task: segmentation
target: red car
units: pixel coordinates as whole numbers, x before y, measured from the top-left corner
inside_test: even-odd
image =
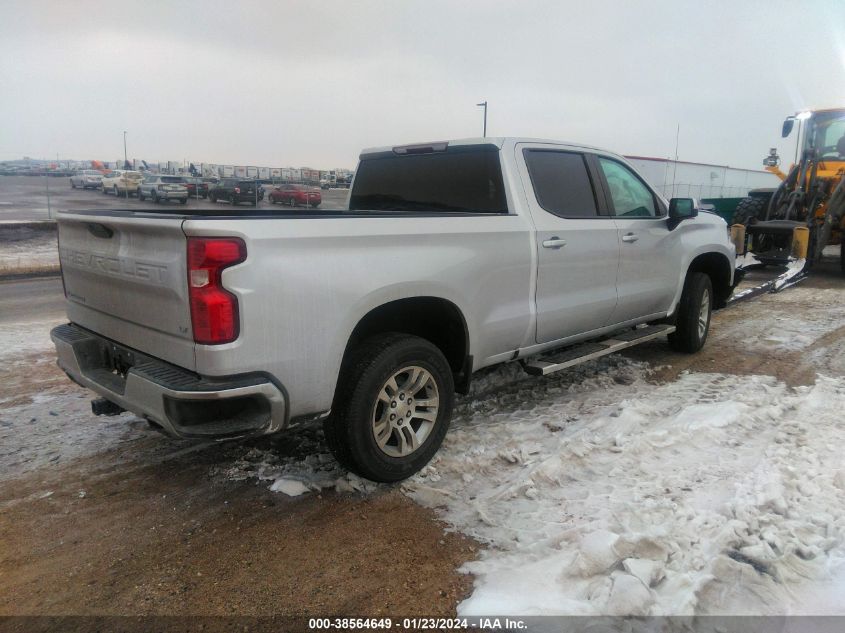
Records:
[[[288,204],[292,206],[303,206],[310,205],[313,209],[321,204],[321,194],[319,189],[307,187],[303,185],[287,184],[277,186],[269,193],[269,200],[272,204],[281,203]]]

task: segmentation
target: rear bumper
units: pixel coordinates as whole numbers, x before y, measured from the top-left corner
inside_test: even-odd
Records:
[[[279,387],[264,376],[251,374],[225,378],[206,378],[125,347],[73,324],[66,324],[52,329],[51,336],[57,350],[59,367],[65,371],[71,379],[125,409],[156,423],[173,436],[185,438],[217,438],[224,439],[272,433],[286,427],[287,411],[285,395]],[[120,374],[113,368],[120,365],[125,370]]]

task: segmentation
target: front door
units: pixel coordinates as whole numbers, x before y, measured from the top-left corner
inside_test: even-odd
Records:
[[[599,329],[608,323],[616,304],[616,280],[619,252],[617,230],[612,218],[602,213],[596,197],[596,187],[583,153],[561,149],[557,146],[542,144],[517,144],[517,158],[536,234],[537,262],[536,302],[537,318],[536,343],[544,343]]]
[[[679,273],[677,266],[681,260],[681,231],[669,231],[666,212],[655,195],[642,179],[626,165],[610,157],[598,156],[596,159],[619,236],[620,256],[617,282],[618,302],[611,318],[611,323],[620,323],[665,312],[669,309],[675,294]]]

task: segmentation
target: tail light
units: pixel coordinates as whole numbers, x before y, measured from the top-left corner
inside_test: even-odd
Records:
[[[193,335],[195,342],[202,344],[220,344],[234,341],[239,335],[239,314],[237,298],[222,286],[222,271],[226,268],[242,262],[246,259],[246,246],[242,239],[236,238],[201,238],[189,237],[187,244],[189,293]]]
[[[240,194],[241,192],[240,188],[235,186],[234,191],[236,194]]]

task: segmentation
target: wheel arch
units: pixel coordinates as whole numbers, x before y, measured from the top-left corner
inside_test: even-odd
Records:
[[[456,391],[464,394],[468,390],[472,368],[472,358],[469,353],[470,341],[466,317],[458,306],[445,298],[433,296],[416,296],[389,301],[373,308],[361,317],[353,329],[347,341],[341,365],[348,359],[351,351],[362,341],[377,334],[392,332],[404,333],[424,338],[436,346],[444,355],[452,370]]]
[[[710,278],[714,295],[713,308],[721,308],[725,306],[733,288],[732,281],[732,269],[731,262],[724,254],[710,251],[698,255],[690,262],[684,280],[693,272],[701,272],[707,274]]]

